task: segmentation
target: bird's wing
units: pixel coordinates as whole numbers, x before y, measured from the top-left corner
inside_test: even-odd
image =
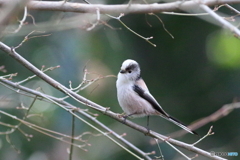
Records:
[[[133,90],[141,97],[150,103],[154,108],[155,109],[159,112],[164,116],[169,117],[169,116],[162,108],[155,99],[150,93],[148,90],[148,89],[145,83],[142,79],[139,79],[133,87]]]

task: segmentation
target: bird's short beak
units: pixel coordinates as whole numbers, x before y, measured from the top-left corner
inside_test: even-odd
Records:
[[[120,73],[126,73],[126,70],[120,70]]]

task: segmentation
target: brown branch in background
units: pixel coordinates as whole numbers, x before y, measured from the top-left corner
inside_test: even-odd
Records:
[[[194,123],[188,126],[190,129],[195,130],[211,122],[213,122],[219,120],[219,119],[224,117],[228,115],[230,113],[235,109],[236,109],[240,108],[240,102],[234,102],[230,104],[227,104],[223,106],[218,110],[210,115],[201,119]],[[182,131],[175,132],[169,135],[171,137],[175,137],[173,138],[184,136],[182,135],[187,134],[181,130]]]

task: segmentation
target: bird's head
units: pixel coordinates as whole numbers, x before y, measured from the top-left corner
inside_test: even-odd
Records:
[[[140,78],[140,68],[139,64],[135,61],[130,59],[126,59],[128,60],[125,60],[122,64],[120,71],[118,74],[118,79],[121,81],[125,82],[130,81],[134,81],[134,82],[138,79]]]

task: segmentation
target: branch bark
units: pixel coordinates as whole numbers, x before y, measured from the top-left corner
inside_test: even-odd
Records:
[[[167,142],[180,147],[191,151],[209,158],[212,159],[221,160],[225,160],[225,159],[218,156],[213,156],[208,152],[194,146],[168,137],[157,133],[153,131],[149,132],[146,128],[136,124],[130,121],[118,116],[119,115],[115,113],[102,106],[95,103],[77,94],[71,90],[62,85],[41,71],[21,56],[14,50],[12,49],[8,46],[1,42],[0,43],[0,49],[4,51],[7,54],[24,66],[43,80],[62,92],[67,94],[79,102],[108,116],[122,123],[124,122],[124,124],[144,134],[157,139],[161,140],[166,140]]]
[[[34,10],[55,11],[71,12],[86,13],[91,13],[95,14],[96,13],[96,9],[98,8],[101,14],[109,14],[118,13],[116,14],[125,13],[129,14],[150,13],[159,13],[164,11],[167,12],[180,10],[191,9],[199,4],[203,4],[209,6],[211,6],[229,3],[240,3],[240,1],[238,0],[206,0],[204,1],[179,1],[175,2],[165,3],[157,4],[159,3],[149,4],[131,4],[130,6],[127,4],[114,5],[94,4],[90,4],[76,3],[60,1],[56,2],[57,1],[32,1],[27,4],[28,8]],[[5,4],[6,0],[0,0],[0,5]],[[7,1],[11,1],[12,0],[8,0]]]
[[[199,0],[192,0],[190,1],[178,1],[166,3],[140,4],[130,4],[132,5],[126,4],[113,5],[97,4],[90,4],[78,3],[59,1],[58,2],[54,1],[30,1],[27,5],[28,9],[32,10],[49,11],[71,12],[84,13],[89,13],[96,14],[96,12],[100,14],[117,15],[122,14],[131,14],[164,13],[172,13],[180,10],[191,13],[197,13],[203,10],[210,16],[217,21],[219,26],[227,28],[234,33],[236,37],[240,37],[240,30],[232,24],[220,16],[208,7],[217,5],[226,4],[240,4],[239,0]],[[0,16],[0,32],[4,29],[10,18],[6,15],[7,16]],[[0,5],[10,4],[11,1],[15,2],[14,4],[18,4],[14,0],[0,0]],[[14,9],[7,11],[10,11],[9,15],[17,11]],[[24,0],[22,4],[26,4],[29,0]],[[1,17],[5,17],[3,18],[1,24]],[[68,27],[72,25],[67,24]],[[202,18],[205,20],[207,18]],[[77,26],[76,24],[72,26]]]
[[[156,4],[158,3],[150,4],[132,4],[130,7],[128,4],[114,5],[94,4],[88,5],[90,4],[75,3],[65,2],[67,3],[61,2],[39,1],[33,1],[28,4],[29,9],[38,10],[58,11],[71,12],[87,13],[91,13],[95,14],[96,13],[96,9],[98,8],[101,14],[111,14],[115,13],[118,14],[122,13],[129,14],[150,13],[159,13],[164,11],[166,12],[189,9],[195,8],[198,3],[199,5],[198,1],[180,1],[168,3]],[[208,6],[212,6],[217,5],[229,3],[240,3],[240,1],[238,0],[205,0],[204,2],[200,3]]]

